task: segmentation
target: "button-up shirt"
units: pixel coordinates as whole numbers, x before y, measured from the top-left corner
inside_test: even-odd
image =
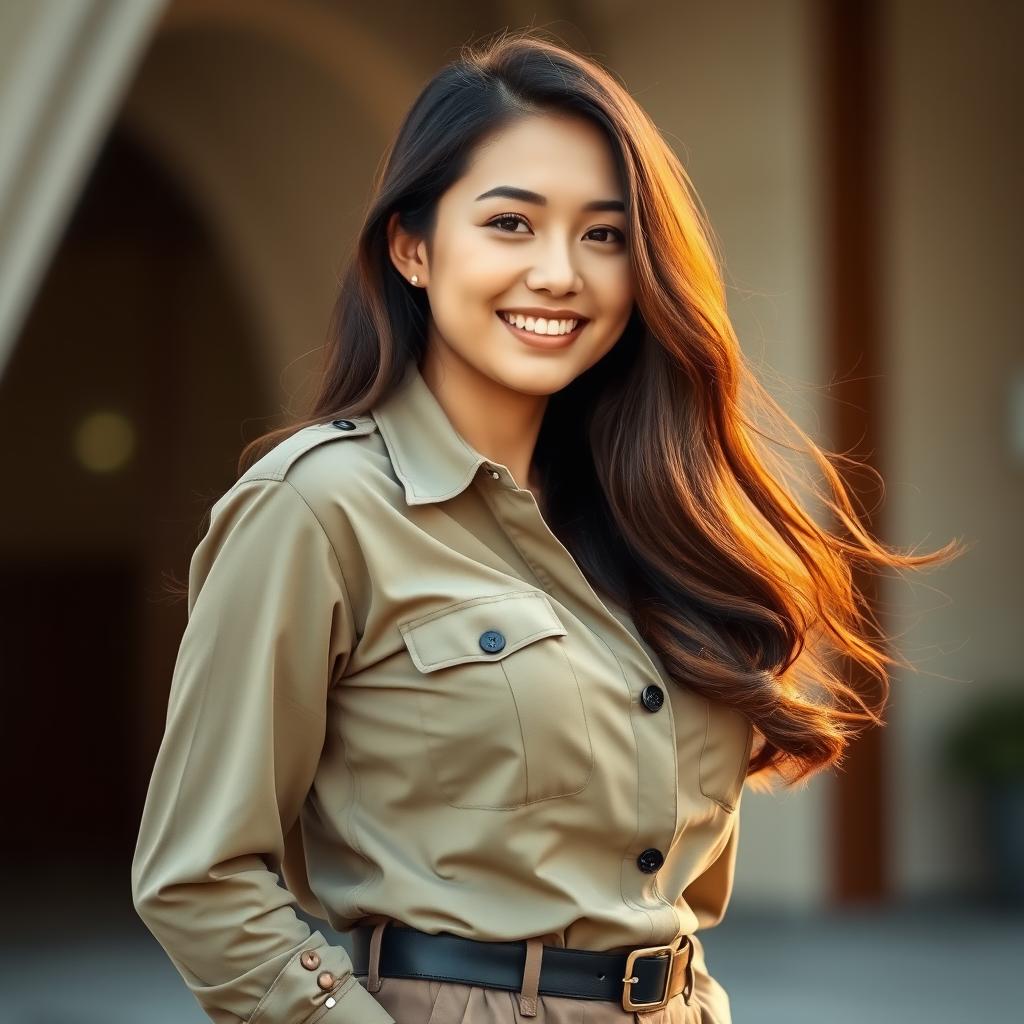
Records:
[[[672,680],[623,607],[595,591],[569,552],[547,526],[533,493],[460,437],[414,363],[400,385],[365,415],[304,427],[262,456],[216,501],[189,570],[188,616],[171,683],[165,730],[150,782],[131,873],[136,908],[212,1021],[260,1024],[394,1024],[393,1019],[355,977],[348,952],[295,914],[295,904],[342,932],[379,914],[418,929],[498,942],[543,935],[546,945],[619,952],[661,944],[715,925],[724,914],[733,885],[740,801],[753,737],[748,718]],[[708,969],[699,935],[694,938],[695,992],[707,1024],[729,1024],[729,997]]]

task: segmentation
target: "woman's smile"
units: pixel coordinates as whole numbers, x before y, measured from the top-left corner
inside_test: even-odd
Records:
[[[541,334],[534,330],[519,327],[509,322],[505,313],[498,311],[496,315],[503,325],[515,336],[531,347],[542,349],[559,349],[567,347],[578,338],[589,321],[585,320],[577,320],[572,330],[562,334]],[[529,321],[536,320],[530,316]]]

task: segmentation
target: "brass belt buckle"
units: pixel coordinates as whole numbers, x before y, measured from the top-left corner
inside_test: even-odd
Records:
[[[622,1007],[627,1011],[640,1010],[649,1010],[662,1008],[668,1003],[669,991],[674,973],[673,968],[676,957],[688,952],[688,944],[680,949],[676,949],[676,939],[672,944],[635,949],[627,955],[626,968],[626,975],[623,979]],[[652,1002],[635,1002],[630,998],[631,986],[640,980],[634,974],[634,964],[638,958],[645,958],[659,954],[669,954],[669,968],[666,972],[664,988],[660,1000]]]

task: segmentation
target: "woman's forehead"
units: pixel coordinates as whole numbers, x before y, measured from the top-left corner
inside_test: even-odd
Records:
[[[585,119],[553,115],[525,118],[478,145],[461,179],[453,186],[461,202],[482,205],[512,199],[542,207],[565,206],[582,209],[585,204],[610,200],[622,202],[623,198],[610,143],[599,128]]]

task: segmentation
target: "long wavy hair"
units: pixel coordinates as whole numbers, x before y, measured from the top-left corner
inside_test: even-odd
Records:
[[[624,605],[674,681],[741,711],[756,728],[748,778],[772,770],[792,784],[840,761],[850,738],[881,719],[889,696],[888,665],[896,664],[855,580],[855,570],[903,569],[943,562],[962,552],[956,541],[931,554],[901,553],[876,541],[861,524],[836,466],[866,467],[847,456],[820,448],[791,420],[749,370],[727,314],[725,289],[713,235],[686,172],[647,114],[613,75],[594,61],[532,31],[505,32],[462,48],[459,57],[441,69],[416,98],[379,166],[368,211],[342,278],[330,322],[315,394],[307,417],[249,442],[240,455],[239,472],[303,426],[367,412],[401,381],[405,365],[424,356],[429,312],[426,292],[407,283],[389,259],[386,223],[396,211],[404,228],[430,242],[439,198],[463,173],[476,146],[517,119],[553,111],[591,119],[610,139],[625,198],[635,302],[631,319],[617,343],[600,361],[550,398],[534,456],[551,527],[595,588]],[[828,487],[817,488],[771,445],[810,456]],[[796,497],[803,485],[836,522],[836,533],[818,524]],[[842,677],[876,676],[874,701]]]

